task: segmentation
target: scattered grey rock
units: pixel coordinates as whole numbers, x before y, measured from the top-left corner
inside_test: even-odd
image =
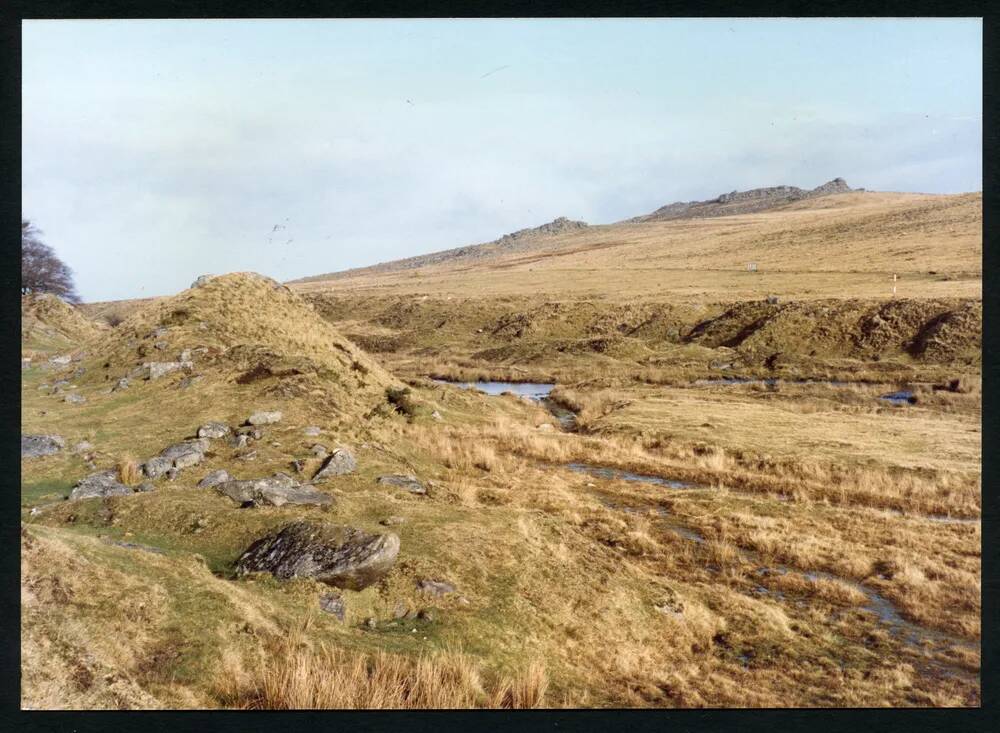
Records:
[[[254,413],[247,419],[246,424],[252,426],[272,424],[279,422],[282,417],[282,413],[279,411],[259,411]]]
[[[387,485],[406,489],[410,493],[423,495],[427,493],[427,489],[415,476],[409,475],[404,475],[395,474],[391,475],[378,476],[377,483],[381,485]]]
[[[158,478],[166,474],[168,470],[172,468],[173,464],[173,459],[161,456],[157,456],[147,460],[142,467],[144,475],[150,478]]]
[[[235,456],[236,460],[247,462],[256,460],[258,454],[256,450],[252,450],[245,452],[241,453]]]
[[[79,442],[72,448],[75,453],[85,453],[93,450],[93,446],[89,441],[84,440]]]
[[[364,622],[366,627],[370,629],[377,629],[377,620],[373,617],[368,617]]]
[[[322,458],[327,456],[329,452],[326,446],[317,443],[313,445],[310,449],[314,456]]]
[[[230,428],[222,422],[210,422],[198,428],[197,435],[200,438],[218,439],[227,436],[230,432]]]
[[[55,365],[60,366],[64,366],[70,364],[72,358],[68,355],[62,355],[58,356],[49,358],[49,363]]]
[[[442,416],[438,410],[434,410],[431,414],[431,418],[437,421],[442,421],[443,417]]]
[[[140,550],[156,554],[163,555],[167,553],[163,549],[137,543],[125,541],[112,541],[104,540],[110,544],[127,549],[131,549]]]
[[[340,588],[360,590],[381,579],[393,567],[399,551],[399,538],[394,534],[371,534],[355,528],[335,524],[300,521],[286,526],[278,532],[258,540],[237,561],[236,570],[237,575],[263,571],[270,572],[279,579],[306,577]]]
[[[169,343],[167,341],[159,340],[154,343],[154,348],[161,350],[165,350],[169,347]]]
[[[202,461],[204,457],[204,453],[194,452],[191,452],[180,455],[174,459],[174,468],[178,470],[181,469],[196,465]]]
[[[356,460],[349,450],[345,448],[337,448],[326,460],[322,467],[316,473],[313,478],[313,482],[322,482],[334,476],[349,474],[356,470]]]
[[[204,378],[200,375],[194,375],[185,377],[180,380],[177,385],[177,389],[186,389],[190,387],[198,382]]]
[[[106,470],[89,475],[76,484],[70,493],[69,500],[75,500],[99,497],[130,495],[134,492],[132,488],[119,482],[116,470]]]
[[[297,459],[291,462],[292,469],[297,473],[303,473],[307,464],[306,460],[302,459]]]
[[[118,391],[126,389],[130,386],[130,381],[128,377],[121,377],[112,388],[112,392]]]
[[[339,594],[333,593],[328,593],[320,597],[319,602],[320,609],[325,612],[333,615],[341,621],[344,621],[346,609],[344,599]]]
[[[196,438],[194,439],[188,439],[170,446],[161,451],[160,456],[172,459],[176,459],[185,455],[192,453],[204,454],[209,448],[209,441],[204,438]]]
[[[310,486],[300,485],[292,477],[279,472],[272,477],[246,480],[230,480],[216,485],[215,490],[240,504],[250,503],[254,505],[267,504],[275,506],[282,506],[286,504],[323,506],[333,503],[332,497]]]
[[[189,361],[185,362],[152,362],[142,365],[147,373],[148,379],[154,380],[173,372],[184,369],[189,369],[193,368],[193,363]]]
[[[780,299],[778,296],[768,295],[766,301],[769,305],[777,305],[780,303]]]
[[[303,433],[307,436],[311,436],[314,437],[319,435],[322,433],[322,429],[317,426],[308,426],[303,429]]]
[[[179,354],[178,360],[182,362],[188,362],[192,361],[192,353],[190,349],[185,349]]]
[[[456,588],[450,583],[446,581],[439,581],[427,579],[422,579],[417,582],[417,587],[419,591],[435,597],[440,597],[455,592]]]
[[[82,376],[86,373],[86,369],[80,365],[72,374],[72,378],[78,378]]]
[[[157,339],[166,334],[169,330],[165,327],[161,326],[155,329],[151,332],[150,337],[154,339]]]
[[[75,404],[82,404],[86,402],[86,397],[76,393],[66,394],[63,401],[68,403]]]
[[[51,455],[60,451],[65,447],[65,441],[60,435],[21,435],[21,458],[31,458]]]
[[[226,470],[221,469],[212,472],[205,476],[197,485],[201,488],[210,488],[227,481],[231,481],[231,477]]]
[[[245,448],[248,444],[249,436],[245,434],[239,434],[231,437],[229,441],[229,445],[237,449]]]
[[[396,526],[405,523],[405,518],[397,515],[393,515],[380,520],[380,524],[384,526]]]
[[[200,276],[192,283],[191,288],[195,288],[200,287],[218,276],[211,274],[205,274]]]
[[[154,491],[156,487],[153,483],[149,481],[145,481],[140,484],[136,489],[137,492],[147,492]]]

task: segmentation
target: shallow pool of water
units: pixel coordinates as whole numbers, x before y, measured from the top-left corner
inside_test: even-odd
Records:
[[[588,474],[599,478],[612,480],[616,479],[627,481],[647,483],[674,489],[707,488],[693,483],[668,479],[657,476],[640,474],[613,468],[597,466],[584,463],[576,462],[565,464],[566,468],[575,472]]]
[[[879,399],[887,401],[896,404],[903,405],[915,403],[916,400],[912,391],[906,390],[902,390],[880,396]]]
[[[465,389],[476,389],[492,396],[497,396],[506,392],[510,392],[522,397],[526,397],[539,402],[546,398],[555,386],[555,384],[547,383],[490,381],[460,382],[433,378],[434,383],[453,385]]]

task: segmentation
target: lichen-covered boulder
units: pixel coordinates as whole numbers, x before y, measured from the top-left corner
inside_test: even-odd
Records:
[[[119,482],[116,470],[106,470],[89,475],[76,484],[70,494],[69,499],[74,500],[101,497],[129,495],[134,493],[132,488]]]
[[[411,493],[422,495],[428,493],[426,488],[414,475],[407,475],[394,474],[390,475],[385,475],[378,477],[377,484],[392,486],[405,489]]]
[[[222,422],[210,422],[198,428],[197,435],[200,438],[216,439],[226,437],[230,432],[230,428]]]
[[[253,543],[238,560],[236,566],[237,576],[255,572],[268,572],[283,580],[299,577],[311,578],[335,587],[360,590],[376,582],[386,575],[395,563],[400,545],[398,536],[392,533],[371,534],[349,526],[301,521],[286,526],[282,529]]]
[[[283,473],[278,473],[271,477],[245,480],[230,480],[217,484],[214,488],[223,495],[241,504],[282,506],[288,504],[322,506],[332,504],[332,497],[310,486],[300,485],[291,477]]]
[[[51,455],[60,451],[65,447],[65,441],[60,435],[32,435],[21,435],[21,458],[31,458]]]
[[[212,472],[205,476],[197,485],[201,488],[210,488],[232,479],[227,470],[221,469]]]
[[[351,473],[356,470],[357,464],[353,454],[346,448],[341,447],[334,450],[321,467],[313,477],[313,482],[322,482],[332,477]]]

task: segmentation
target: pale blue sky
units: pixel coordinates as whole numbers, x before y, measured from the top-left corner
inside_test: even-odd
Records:
[[[813,187],[836,176],[868,189],[945,193],[981,190],[982,89],[980,20],[667,20],[25,21],[23,28],[23,210],[72,268],[85,301],[175,293],[203,273],[252,269],[283,280],[484,241],[561,216],[603,224],[641,214],[673,201],[707,198],[729,190],[783,184]]]

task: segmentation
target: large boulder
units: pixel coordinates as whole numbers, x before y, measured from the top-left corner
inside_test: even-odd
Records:
[[[223,495],[241,504],[282,506],[288,504],[322,506],[332,504],[332,497],[309,486],[300,485],[291,477],[283,473],[278,473],[271,477],[245,480],[230,480],[217,484],[214,488]]]
[[[116,470],[106,470],[89,475],[80,481],[72,490],[69,497],[70,500],[126,495],[130,495],[134,492],[132,488],[119,482]]]
[[[313,477],[313,482],[322,482],[332,477],[351,473],[356,470],[357,464],[353,454],[346,448],[341,447],[334,450],[321,467]]]
[[[65,441],[61,436],[55,435],[32,435],[21,435],[21,458],[29,458],[40,457],[54,454],[61,450],[65,447]]]
[[[173,467],[173,459],[158,456],[149,459],[143,465],[143,471],[144,475],[150,478],[158,478],[167,473],[167,471]]]
[[[190,439],[168,446],[158,456],[148,459],[143,465],[143,473],[150,478],[157,478],[174,469],[178,470],[198,464],[204,459],[204,455],[209,446],[209,441],[205,438]]]
[[[405,489],[411,493],[422,495],[428,493],[426,488],[414,475],[407,475],[394,474],[390,475],[385,475],[378,477],[377,484],[392,486]]]
[[[361,590],[382,578],[394,565],[400,546],[399,537],[393,533],[371,534],[355,528],[335,524],[299,521],[259,540],[249,547],[238,560],[236,566],[237,576],[255,572],[269,572],[281,580],[299,577],[311,578],[332,586],[354,590]]]

